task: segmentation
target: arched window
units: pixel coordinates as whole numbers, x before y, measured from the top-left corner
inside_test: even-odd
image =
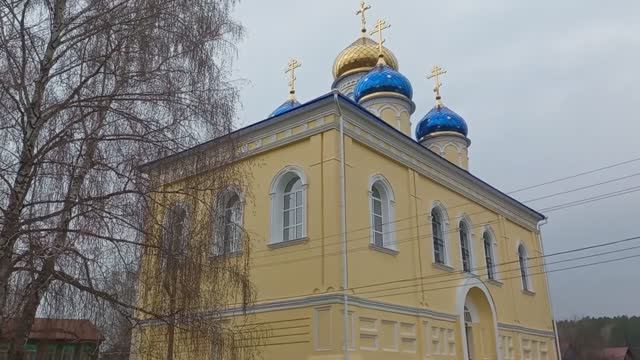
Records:
[[[370,201],[371,225],[371,243],[375,246],[395,250],[395,245],[393,229],[393,210],[392,193],[390,187],[384,178],[379,175],[373,178],[374,179],[369,192]]]
[[[175,266],[183,257],[187,240],[187,211],[183,206],[176,204],[169,208],[165,216],[164,227],[161,242],[161,264],[162,270],[167,270]]]
[[[524,244],[520,244],[518,248],[518,253],[520,270],[521,274],[522,286],[523,290],[530,291],[530,286],[528,274],[528,264],[527,251]]]
[[[461,252],[462,262],[463,271],[467,272],[471,272],[472,268],[472,260],[470,238],[469,227],[465,221],[460,221],[459,226],[459,231]]]
[[[434,259],[436,263],[441,264],[446,264],[446,252],[444,227],[445,225],[444,217],[441,209],[434,207],[431,212],[432,233],[433,241],[433,245]]]
[[[272,204],[271,221],[271,244],[279,243],[306,238],[306,182],[303,174],[301,170],[295,167],[288,167],[282,171],[276,177],[271,187],[271,200]]]
[[[496,280],[495,267],[495,262],[493,244],[493,238],[489,231],[485,231],[483,234],[483,239],[485,259],[488,278],[492,280]]]
[[[227,190],[220,195],[217,201],[217,210],[216,212],[217,220],[215,224],[216,235],[214,249],[214,255],[220,255],[236,253],[242,250],[241,241],[242,243],[242,226],[243,208],[239,194],[234,190]]]
[[[293,177],[287,184],[284,189],[283,206],[283,241],[287,241],[302,238],[303,236],[304,209],[303,204],[303,198],[302,183],[299,177]]]

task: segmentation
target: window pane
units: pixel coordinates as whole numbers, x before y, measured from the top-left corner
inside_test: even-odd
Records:
[[[296,206],[298,207],[302,206],[302,202],[303,198],[302,197],[302,193],[303,192],[299,191],[295,193],[296,201]]]
[[[283,222],[284,228],[287,228],[290,224],[290,215],[291,211],[289,211],[285,210],[283,214]]]
[[[381,247],[384,245],[383,242],[383,234],[379,232],[374,232],[374,244]]]
[[[282,209],[286,210],[291,209],[293,206],[292,200],[290,194],[286,194],[285,196],[284,194],[284,208]]]
[[[295,190],[301,186],[300,181],[301,180],[297,177],[295,177],[289,181],[285,187],[284,191],[285,193],[294,191]]]
[[[375,198],[379,199],[381,198],[380,193],[377,188],[376,186],[373,186],[371,190],[372,190],[372,196]]]
[[[440,214],[437,209],[433,209],[431,214],[432,224],[432,231],[434,252],[434,256],[436,263],[444,264],[444,243],[443,239],[441,218]]]
[[[518,250],[519,256],[520,269],[521,273],[522,283],[523,289],[528,290],[528,286],[527,271],[526,256],[524,247],[521,245]]]
[[[378,232],[382,233],[382,217],[377,215],[374,215],[374,230]]]
[[[382,203],[381,201],[377,199],[373,199],[373,208],[374,214],[382,216]]]
[[[302,208],[297,208],[296,211],[296,219],[295,224],[302,224],[303,220]]]
[[[302,225],[297,225],[296,228],[296,237],[297,239],[301,239],[303,237],[302,232]]]

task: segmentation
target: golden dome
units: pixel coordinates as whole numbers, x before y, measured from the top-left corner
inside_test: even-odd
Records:
[[[342,76],[362,71],[367,71],[371,69],[377,64],[378,58],[378,48],[377,43],[368,37],[361,37],[355,41],[341,52],[336,59],[333,66],[333,72],[334,80]],[[396,58],[392,52],[383,46],[383,54],[386,64],[395,70],[398,70],[398,63]]]

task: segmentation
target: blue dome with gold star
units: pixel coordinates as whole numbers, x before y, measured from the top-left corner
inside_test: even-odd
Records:
[[[271,118],[279,115],[295,108],[301,105],[297,100],[293,99],[289,99],[286,101],[274,110],[269,116]]]
[[[413,90],[410,82],[405,76],[384,63],[382,63],[377,65],[358,81],[354,89],[354,99],[357,103],[364,97],[371,94],[381,92],[386,92],[397,93],[403,95],[409,99],[411,99],[413,95]]]
[[[415,133],[417,140],[421,140],[424,137],[433,133],[440,132],[456,132],[465,136],[466,137],[468,133],[468,128],[464,119],[459,115],[450,109],[443,105],[437,105],[424,116],[417,124]]]

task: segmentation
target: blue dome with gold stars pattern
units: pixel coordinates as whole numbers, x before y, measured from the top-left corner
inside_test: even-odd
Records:
[[[415,134],[416,134],[416,138],[419,142],[424,137],[433,133],[447,131],[460,133],[466,137],[468,133],[468,128],[464,119],[459,115],[450,109],[443,105],[438,105],[428,112],[417,124]]]
[[[354,89],[354,99],[357,103],[364,97],[371,94],[381,92],[388,92],[397,93],[405,96],[409,99],[411,99],[413,95],[413,90],[410,82],[405,76],[387,65],[383,63],[377,65],[358,81]]]

